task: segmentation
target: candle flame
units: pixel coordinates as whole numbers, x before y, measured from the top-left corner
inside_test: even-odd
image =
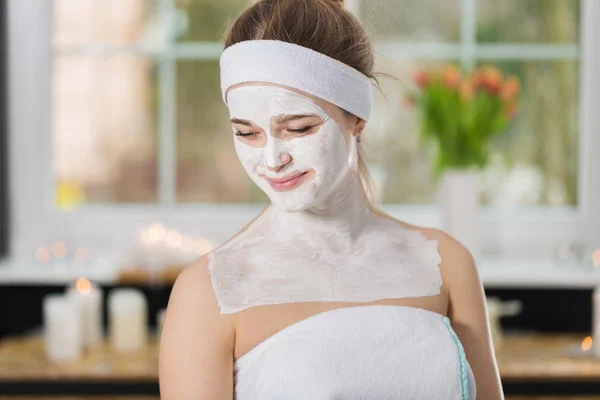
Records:
[[[584,351],[588,351],[592,346],[592,338],[589,336],[588,336],[582,340],[581,349]]]
[[[87,293],[91,292],[92,287],[91,283],[88,279],[84,278],[78,278],[75,285],[77,291],[81,293]]]

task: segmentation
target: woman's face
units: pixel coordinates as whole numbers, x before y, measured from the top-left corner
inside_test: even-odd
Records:
[[[289,212],[302,211],[331,200],[343,179],[355,168],[356,156],[355,140],[350,138],[363,130],[364,122],[349,114],[333,104],[303,92],[279,85],[262,84],[242,84],[234,86],[228,91],[227,98],[233,130],[236,152],[246,171],[253,180],[269,197],[273,204]]]

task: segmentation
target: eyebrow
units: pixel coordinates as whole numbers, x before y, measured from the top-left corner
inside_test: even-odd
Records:
[[[295,115],[280,115],[276,117],[275,122],[279,124],[284,124],[290,121],[310,117],[319,117],[315,114],[297,114]],[[248,121],[248,120],[236,118],[231,118],[231,123],[247,126],[253,126],[252,122]]]
[[[294,120],[310,117],[319,117],[315,114],[299,114],[297,115],[280,115],[276,117],[275,122],[279,124],[283,124],[288,122]]]
[[[232,118],[231,121],[231,123],[247,126],[253,126],[253,125],[250,121],[242,119],[236,118]]]

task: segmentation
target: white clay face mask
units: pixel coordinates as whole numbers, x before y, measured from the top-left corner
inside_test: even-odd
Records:
[[[394,221],[372,212],[362,189],[356,172],[357,156],[356,140],[349,132],[343,133],[339,125],[308,97],[276,86],[239,86],[228,93],[231,118],[250,121],[252,126],[236,123],[234,129],[246,134],[261,131],[256,141],[234,136],[235,147],[243,166],[252,178],[268,195],[273,203],[243,231],[208,254],[210,273],[215,294],[222,313],[234,313],[253,306],[316,301],[339,302],[368,302],[384,299],[430,296],[440,293],[442,281],[438,266],[441,260],[437,251],[437,243],[422,236],[419,232],[406,229]],[[284,126],[274,123],[277,116],[315,114],[309,119],[320,123],[319,127],[300,137],[282,131],[303,127],[304,119]],[[310,178],[289,190],[276,190],[264,177],[276,179],[310,170]]]
[[[243,166],[250,177],[268,196],[274,205],[284,211],[293,212],[302,211],[315,207],[324,207],[337,201],[344,193],[339,190],[341,183],[355,167],[356,153],[355,138],[346,139],[339,124],[310,98],[290,90],[270,85],[249,85],[231,89],[227,96],[231,118],[251,121],[254,127],[244,127],[244,131],[233,129],[236,152]],[[296,121],[309,120],[320,125],[309,134],[292,132],[306,127],[298,123],[276,124],[275,118],[289,115],[313,115],[317,117],[300,119]],[[250,136],[236,136],[236,131],[245,134],[258,131],[256,127],[260,128],[259,139],[254,139]]]

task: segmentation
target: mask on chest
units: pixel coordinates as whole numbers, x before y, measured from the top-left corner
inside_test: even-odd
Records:
[[[272,204],[242,232],[208,254],[209,268],[214,290],[222,313],[234,313],[253,306],[301,302],[369,302],[382,299],[429,296],[439,293],[442,282],[438,267],[441,260],[437,251],[437,243],[374,210],[363,191],[358,174],[357,120],[368,121],[371,109],[371,85],[368,78],[357,70],[325,55],[297,45],[278,41],[253,40],[234,44],[226,49],[221,58],[221,88],[233,125],[233,141],[241,164],[251,178],[268,196]]]

